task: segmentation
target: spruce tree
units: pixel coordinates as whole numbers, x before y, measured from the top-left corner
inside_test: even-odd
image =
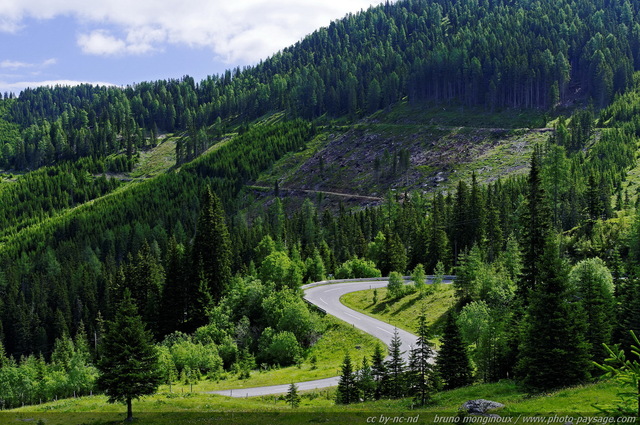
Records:
[[[527,305],[529,291],[535,288],[540,274],[538,261],[542,258],[545,247],[546,239],[551,229],[551,212],[548,206],[542,182],[541,169],[541,148],[536,145],[531,161],[531,166],[527,184],[526,205],[522,219],[523,237],[523,266],[521,279],[517,294],[520,302],[523,306]]]
[[[391,234],[389,231],[385,236],[385,259],[384,263],[385,269],[380,271],[385,275],[391,272],[395,272],[404,273],[406,268],[408,259],[407,258],[406,250],[400,238],[397,233]]]
[[[409,363],[409,378],[410,390],[419,406],[424,406],[429,401],[433,392],[437,390],[437,381],[435,372],[431,361],[434,355],[432,343],[428,340],[429,330],[426,322],[426,318],[423,311],[418,318],[418,338],[414,347],[411,351],[411,355]]]
[[[163,268],[158,259],[152,252],[150,246],[145,240],[140,250],[136,255],[124,269],[125,286],[130,289],[132,297],[135,301],[140,313],[144,320],[150,327],[153,332],[157,335],[161,329],[159,323],[160,319],[161,292],[162,285],[165,280],[165,273]]]
[[[386,367],[382,347],[379,343],[375,346],[372,358],[372,374],[375,384],[375,389],[374,398],[377,400],[387,394],[388,380],[387,368]]]
[[[221,202],[217,195],[207,188],[202,200],[193,247],[193,272],[199,272],[197,265],[201,265],[209,290],[214,301],[220,299],[231,278],[231,242]]]
[[[615,340],[621,342],[623,347],[628,347],[633,344],[633,340],[630,336],[629,331],[632,331],[640,335],[640,278],[636,272],[627,280],[624,283],[618,290],[618,297],[620,300],[617,311],[618,324],[615,330]]]
[[[463,180],[459,180],[455,197],[452,238],[453,253],[455,265],[457,265],[458,255],[471,245],[472,232],[470,231],[473,218],[470,214],[470,206],[468,185]]]
[[[362,396],[363,401],[373,400],[375,396],[376,384],[374,377],[372,368],[369,363],[367,356],[363,357],[362,365],[361,369],[357,373],[357,385],[359,392]]]
[[[575,303],[567,284],[568,275],[566,266],[559,255],[556,239],[551,236],[547,237],[543,256],[540,261],[538,269],[539,273],[535,288],[530,293],[528,309],[523,320],[519,357],[516,374],[529,392],[538,392],[582,383],[588,378],[589,362],[589,347],[585,340],[586,325],[583,312],[579,303]]]
[[[298,408],[301,400],[300,394],[299,396],[298,392],[298,387],[293,383],[291,383],[289,387],[288,391],[285,397],[285,401],[289,404],[290,404],[292,408]]]
[[[405,394],[405,382],[404,375],[405,363],[403,357],[404,352],[400,350],[402,343],[396,328],[389,347],[389,352],[390,358],[387,360],[385,365],[388,372],[388,394],[393,398],[402,398]]]
[[[345,356],[344,361],[341,367],[341,374],[337,388],[336,399],[336,404],[350,404],[359,401],[358,393],[358,389],[356,381],[356,376],[348,352]]]
[[[428,240],[427,244],[428,250],[428,261],[425,266],[427,272],[434,270],[436,264],[440,261],[446,266],[450,265],[451,252],[449,240],[445,228],[446,221],[445,212],[445,199],[440,191],[434,198],[431,212],[428,223]]]
[[[188,298],[184,286],[187,280],[185,274],[183,247],[178,244],[174,236],[169,239],[165,262],[165,271],[166,269],[165,283],[162,294],[161,307],[162,314],[160,316],[161,334],[166,335],[176,330],[184,330],[183,327],[185,321],[185,317],[188,313]]]
[[[447,317],[441,340],[441,344],[436,363],[437,370],[444,384],[444,390],[456,388],[468,385],[473,382],[472,375],[472,371],[467,350],[460,333],[455,314],[451,311]]]
[[[100,374],[97,380],[98,387],[105,392],[110,403],[121,402],[127,404],[127,421],[133,421],[132,406],[132,400],[155,393],[162,379],[158,363],[158,355],[152,342],[150,333],[145,329],[129,290],[125,289],[123,298],[117,309],[114,321],[110,323],[108,330],[104,338],[101,352],[102,357],[98,364]]]
[[[472,183],[469,202],[469,220],[471,221],[469,225],[469,230],[471,234],[469,236],[470,240],[469,244],[477,244],[481,242],[485,235],[486,217],[485,201],[479,185],[477,181],[477,177],[474,170],[472,174]]]
[[[522,235],[522,264],[520,277],[516,291],[515,305],[513,309],[514,313],[511,317],[510,332],[508,337],[507,352],[505,359],[506,368],[512,370],[519,361],[521,340],[523,336],[520,331],[522,321],[528,306],[530,293],[535,289],[540,279],[540,262],[545,252],[546,240],[551,232],[551,211],[548,207],[542,180],[541,165],[542,149],[536,144],[531,160],[531,166],[527,181],[525,204],[525,208],[521,217]]]

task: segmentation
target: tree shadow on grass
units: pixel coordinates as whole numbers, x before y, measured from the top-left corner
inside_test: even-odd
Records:
[[[396,310],[395,309],[395,313],[400,313],[409,309],[413,306],[419,301],[423,301],[423,299],[420,295],[411,299],[406,300],[402,305],[398,306]]]
[[[446,322],[448,314],[456,307],[452,306],[439,316],[433,323],[430,327],[430,333],[433,335],[442,335]]]
[[[377,314],[382,314],[385,312],[390,310],[392,306],[395,302],[395,300],[388,300],[384,301],[378,301],[378,302],[371,310],[372,313]]]

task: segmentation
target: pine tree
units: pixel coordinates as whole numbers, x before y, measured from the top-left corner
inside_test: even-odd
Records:
[[[426,322],[426,318],[423,311],[418,318],[418,337],[415,347],[411,351],[411,356],[409,364],[409,373],[410,389],[415,399],[420,406],[425,406],[430,399],[433,392],[437,390],[437,381],[434,369],[431,361],[434,355],[432,343],[428,340],[429,330]]]
[[[523,306],[527,305],[528,292],[535,288],[540,274],[538,262],[544,253],[545,241],[551,229],[551,213],[548,208],[542,181],[540,166],[541,149],[537,145],[532,156],[530,174],[529,172],[526,202],[526,207],[523,216],[523,264],[522,275],[518,289],[518,297]]]
[[[391,272],[395,272],[404,273],[407,265],[407,256],[405,248],[399,236],[395,233],[387,233],[385,240],[385,262],[384,260],[385,269],[380,271],[385,275]]]
[[[396,328],[389,347],[390,358],[385,365],[388,372],[388,394],[394,398],[402,398],[405,394],[405,384],[404,373],[405,363],[403,357],[404,352],[400,350],[402,343]]]
[[[160,316],[161,334],[166,335],[176,330],[182,330],[186,316],[188,312],[188,297],[184,288],[186,282],[183,247],[178,244],[174,236],[169,239],[165,263],[165,268],[166,272],[165,283],[162,294],[161,307],[162,314]]]
[[[288,391],[285,397],[285,401],[293,408],[298,408],[301,400],[300,394],[299,396],[298,392],[298,387],[293,383],[291,383],[289,387]]]
[[[441,340],[441,344],[436,363],[437,370],[444,383],[444,390],[456,388],[468,385],[473,382],[472,375],[472,371],[467,350],[461,336],[459,328],[456,321],[456,315],[451,311],[448,315]]]
[[[197,286],[192,294],[190,294],[190,301],[188,317],[187,330],[194,331],[199,327],[206,325],[209,319],[208,315],[214,304],[213,298],[210,292],[209,282],[206,278],[202,263],[201,261],[197,268]]]
[[[388,375],[385,363],[384,356],[381,345],[377,343],[374,349],[374,352],[372,356],[372,374],[375,384],[375,388],[374,399],[379,400],[382,396],[387,394]]]
[[[356,382],[356,376],[348,352],[345,356],[344,361],[341,367],[341,374],[337,388],[336,399],[336,404],[350,404],[359,401],[358,392],[358,388]]]
[[[636,273],[626,280],[618,290],[618,294],[617,298],[619,299],[617,315],[618,319],[618,324],[615,330],[616,341],[621,341],[623,348],[633,344],[633,340],[630,336],[629,331],[632,331],[640,335],[640,278]]]
[[[158,355],[152,342],[150,333],[146,330],[128,289],[125,289],[122,301],[117,309],[114,321],[109,324],[109,328],[103,340],[102,357],[98,364],[100,374],[97,380],[98,387],[105,392],[110,403],[121,402],[127,404],[127,421],[133,421],[132,406],[132,400],[155,393],[162,379],[158,363]]]
[[[529,391],[536,392],[578,384],[588,379],[589,361],[588,345],[584,337],[586,326],[581,306],[573,301],[567,286],[567,267],[559,256],[557,244],[553,236],[547,237],[543,256],[539,263],[539,272],[535,288],[530,292],[529,304],[523,323],[519,358],[516,370],[518,377]]]
[[[472,174],[472,183],[469,204],[469,220],[471,221],[469,225],[469,230],[471,234],[469,236],[470,239],[469,244],[480,243],[485,235],[486,218],[485,215],[486,208],[485,207],[485,202],[474,171]]]
[[[125,286],[130,289],[132,296],[135,301],[140,313],[144,320],[155,334],[159,333],[159,319],[161,296],[161,286],[165,279],[164,270],[156,257],[152,252],[148,243],[145,240],[140,250],[136,255],[124,269],[125,282]]]
[[[212,192],[210,187],[206,189],[201,205],[201,209],[197,225],[197,230],[193,246],[193,262],[195,266],[202,264],[202,270],[208,285],[210,293],[214,301],[220,299],[231,278],[231,243],[220,199]],[[197,271],[196,266],[193,271]]]
[[[361,369],[357,373],[357,385],[359,392],[362,396],[363,401],[373,400],[375,396],[376,384],[374,377],[372,368],[369,364],[367,356],[363,357],[362,365]]]

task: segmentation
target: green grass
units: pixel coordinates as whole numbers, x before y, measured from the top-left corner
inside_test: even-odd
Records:
[[[505,407],[495,413],[511,417],[569,415],[575,417],[600,415],[594,405],[604,406],[613,404],[621,388],[614,382],[603,382],[564,389],[551,393],[533,396],[524,393],[513,381],[507,380],[489,384],[479,384],[434,394],[431,405],[420,408],[415,407],[412,399],[386,400],[373,401],[345,406],[335,405],[335,388],[303,392],[300,407],[293,409],[286,403],[283,394],[249,398],[231,398],[204,393],[217,389],[247,387],[291,382],[335,375],[346,350],[357,362],[363,354],[370,355],[376,340],[331,317],[326,317],[327,331],[310,352],[303,365],[262,372],[253,372],[251,378],[241,381],[232,378],[225,381],[204,381],[192,387],[184,385],[162,386],[157,394],[135,401],[133,406],[136,423],[153,424],[197,423],[272,424],[326,423],[335,424],[365,423],[375,417],[378,422],[381,417],[419,417],[419,423],[432,423],[435,417],[453,417],[457,414],[461,405],[468,400],[483,398],[503,403]],[[120,404],[108,404],[105,396],[91,396],[30,406],[0,413],[0,423],[36,423],[41,420],[46,424],[110,424],[123,423],[126,408]],[[403,320],[396,323],[409,330],[418,312],[425,305],[429,323],[440,323],[443,313],[452,305],[453,289],[450,285],[443,285],[440,290],[421,299],[415,293],[393,302],[383,300],[371,306],[372,290],[352,293],[352,304],[363,306],[362,311],[380,308],[387,310],[378,317],[391,317],[393,309]],[[315,354],[318,361],[318,368],[312,372],[308,359]],[[378,296],[382,298],[387,291],[381,289]]]
[[[373,304],[373,290],[358,291],[343,295],[340,302],[355,310],[371,316],[410,332],[415,333],[417,328],[417,317],[424,311],[427,324],[432,327],[434,337],[437,338],[444,324],[445,314],[455,303],[454,291],[452,285],[442,284],[438,290],[429,295],[422,295],[418,292],[411,293],[399,299],[391,300],[387,298],[387,288],[378,288],[378,302]]]
[[[229,389],[238,389],[272,385],[285,384],[326,378],[339,375],[340,367],[348,351],[353,361],[359,363],[365,355],[370,357],[379,340],[331,316],[325,316],[323,320],[327,328],[322,337],[307,353],[303,362],[298,366],[292,366],[263,371],[252,371],[249,379],[238,379],[237,375],[226,374],[225,379],[215,381],[205,380],[193,385],[193,392],[215,391]],[[191,392],[191,385],[180,385],[172,385],[172,392]],[[317,359],[316,368],[312,368],[311,359],[314,355]],[[166,388],[162,386],[161,391]]]
[[[344,406],[334,405],[335,389],[318,390],[302,394],[301,406],[294,410],[287,405],[283,396],[267,396],[244,399],[197,393],[175,393],[161,392],[134,402],[133,409],[138,423],[151,424],[197,423],[282,424],[319,423],[341,424],[364,423],[367,418],[386,416],[420,417],[419,423],[430,423],[436,415],[448,417],[455,416],[463,403],[469,400],[484,398],[502,403],[505,407],[495,412],[503,416],[519,417],[532,416],[571,416],[575,418],[587,416],[601,416],[595,406],[611,404],[616,398],[616,394],[621,388],[615,383],[608,381],[565,389],[550,393],[534,396],[523,393],[513,381],[505,380],[497,383],[476,385],[438,393],[433,396],[432,403],[422,408],[414,407],[412,399],[382,400]],[[48,424],[88,423],[97,424],[107,424],[122,423],[125,409],[122,404],[108,404],[105,396],[90,396],[17,409],[0,414],[0,423],[36,423],[39,419]]]
[[[308,352],[305,359],[300,365],[263,371],[251,371],[251,378],[239,380],[236,375],[228,374],[224,380],[205,380],[193,385],[178,384],[161,386],[157,394],[134,401],[134,412],[146,412],[140,417],[149,416],[153,418],[151,423],[167,424],[182,423],[184,414],[193,415],[193,420],[199,421],[202,416],[199,412],[257,412],[290,411],[282,396],[269,396],[246,399],[229,398],[206,393],[206,392],[227,389],[239,389],[260,386],[284,384],[325,378],[338,375],[345,353],[348,352],[353,360],[359,363],[365,355],[370,357],[378,340],[331,316],[325,316],[323,320],[326,330],[322,337]],[[73,399],[68,399],[12,410],[10,415],[16,415],[24,419],[37,418],[36,413],[44,413],[43,420],[48,424],[66,424],[71,417],[75,423],[114,423],[122,418],[124,407],[119,404],[108,404],[105,396],[92,396]],[[335,389],[322,389],[304,394],[300,409],[322,410],[333,407],[335,396]],[[310,360],[314,355],[317,359],[316,368],[312,368]],[[0,415],[0,424],[4,423],[5,416]]]
[[[504,139],[498,140],[491,146],[477,155],[473,161],[461,164],[456,170],[455,175],[450,176],[448,183],[450,188],[454,188],[461,179],[469,183],[473,172],[480,183],[488,183],[502,177],[526,174],[529,170],[530,159],[534,146],[538,143],[545,143],[548,139],[550,133],[530,132],[519,132],[515,131]]]
[[[137,165],[129,175],[134,178],[150,178],[166,172],[176,165],[176,154],[175,150],[178,137],[170,135],[161,140],[157,146],[140,152],[140,158]]]
[[[299,170],[299,168],[311,158],[320,150],[324,147],[327,142],[328,135],[325,133],[318,133],[312,140],[308,142],[305,148],[297,152],[290,152],[282,158],[268,170],[262,173],[256,183],[258,185],[274,186],[276,181],[285,181]]]

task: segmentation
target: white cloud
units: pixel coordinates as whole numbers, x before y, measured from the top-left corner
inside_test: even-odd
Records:
[[[41,64],[28,63],[19,61],[9,60],[4,60],[0,61],[0,69],[12,69],[14,70],[26,68],[43,68],[58,63],[56,58],[45,59]]]
[[[96,55],[106,55],[143,54],[162,49],[165,43],[210,48],[214,54],[231,64],[247,64],[254,63],[297,41],[319,27],[328,25],[330,21],[369,6],[373,2],[366,0],[208,0],[109,0],[94,2],[83,0],[1,0],[0,5],[0,31],[15,31],[23,25],[24,17],[47,19],[61,15],[75,16],[88,29],[78,35],[77,42],[84,53]]]
[[[54,87],[57,86],[75,86],[83,84],[88,84],[98,86],[115,86],[115,84],[104,82],[79,81],[71,80],[48,80],[46,81],[15,82],[11,83],[0,81],[0,93],[9,92],[18,93],[27,88],[34,88],[44,86]]]
[[[112,35],[109,31],[100,29],[91,32],[87,34],[80,34],[77,39],[78,44],[84,53],[95,55],[110,56],[114,55],[135,54],[143,54],[158,50],[157,44],[163,41],[166,37],[164,31],[156,29],[142,27],[129,30],[125,39],[118,38]]]
[[[124,51],[126,47],[126,43],[122,40],[115,38],[106,31],[102,30],[96,30],[88,34],[81,34],[78,38],[78,44],[84,53],[99,55],[115,55]]]
[[[8,60],[4,60],[0,62],[0,68],[7,69],[15,69],[31,67],[34,65],[18,61]]]

